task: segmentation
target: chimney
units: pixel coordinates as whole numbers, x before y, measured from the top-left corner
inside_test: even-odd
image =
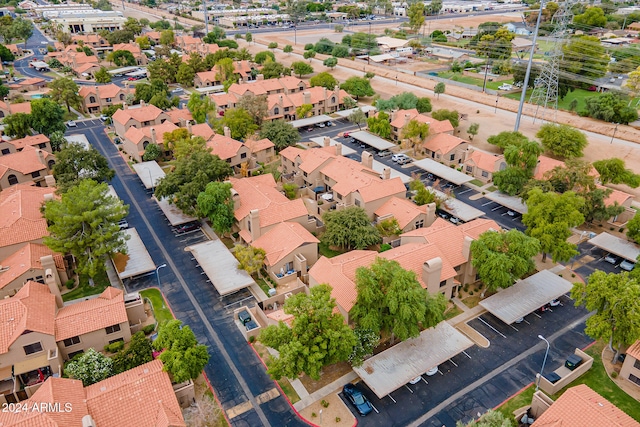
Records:
[[[425,226],[428,227],[432,225],[435,221],[436,217],[436,206],[435,202],[433,202],[426,205],[424,205],[426,210],[426,222]]]
[[[56,185],[56,181],[53,175],[46,175],[45,178],[45,183],[47,187],[54,188]]]
[[[230,130],[228,126],[227,128],[226,125],[223,130],[224,134],[225,137],[230,138],[231,138]]]
[[[100,104],[100,99],[99,86],[96,85],[95,87],[96,93],[97,102]]]
[[[389,180],[390,178],[390,174],[391,170],[389,167],[385,167],[384,166],[382,175],[383,180]]]
[[[311,104],[311,96],[310,92],[303,92],[303,103],[306,104]]]
[[[468,261],[470,260],[470,247],[473,240],[470,236],[465,236],[463,242],[462,253],[465,260]]]
[[[282,106],[283,106],[283,97],[281,94],[279,97],[279,105]]]
[[[405,126],[410,122],[411,118],[410,114],[405,114],[404,117],[404,124]]]
[[[234,203],[234,211],[240,208],[241,202],[240,197],[238,193],[235,189],[231,188],[230,192],[231,190],[232,199]],[[229,181],[225,181],[225,183],[230,184],[230,182]]]
[[[250,211],[249,216],[249,225],[252,241],[254,241],[260,237],[261,235],[259,212],[257,209],[256,209]]]
[[[54,194],[52,193],[47,193],[49,194],[44,194],[44,201],[45,203],[49,201],[54,200]]]
[[[323,147],[329,147],[330,145],[330,137],[326,136],[323,139]]]
[[[337,156],[341,156],[342,154],[342,145],[341,143],[337,143],[335,146],[336,154]]]
[[[63,304],[60,291],[61,282],[58,273],[54,260],[52,255],[47,255],[40,258],[40,260],[42,267],[45,272],[45,282],[50,290],[51,294],[55,296],[56,304],[57,308],[61,308]]]
[[[179,118],[179,127],[185,127],[186,125],[186,120],[183,118]]]
[[[96,427],[97,425],[95,421],[92,417],[93,416],[86,414],[88,415],[83,416],[81,420],[82,424],[82,427]]]
[[[189,133],[192,133],[192,125],[191,121],[187,121],[186,124],[187,129]]]
[[[323,98],[325,102],[325,106],[327,103],[328,97],[328,93],[327,88],[324,88],[323,86]]]
[[[151,140],[153,144],[157,144],[157,141],[155,128],[152,127],[150,130],[151,132]]]
[[[363,151],[361,157],[361,164],[365,167],[372,169],[372,166],[373,158],[372,154],[366,151]]]
[[[428,292],[434,294],[439,292],[440,286],[442,266],[442,261],[440,257],[436,257],[423,263],[422,272],[422,279],[426,286]]]
[[[140,100],[140,105],[141,107],[145,107],[146,105],[145,101],[144,100]]]
[[[124,102],[123,105],[123,110],[127,110],[128,106],[126,102]]]
[[[36,149],[36,153],[38,157],[38,159],[42,165],[47,166],[43,151],[40,149]]]

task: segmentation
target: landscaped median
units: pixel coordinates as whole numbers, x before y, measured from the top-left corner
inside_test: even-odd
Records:
[[[150,288],[139,292],[141,296],[149,301],[151,304],[156,322],[159,324],[174,319],[174,317],[170,309],[169,309],[163,296],[159,290],[155,288]]]

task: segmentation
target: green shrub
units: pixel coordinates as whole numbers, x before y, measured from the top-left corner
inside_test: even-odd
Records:
[[[256,340],[255,336],[251,335],[253,336],[250,336],[248,340],[250,343],[254,343]]]
[[[473,296],[474,294],[473,290],[472,292],[471,290],[469,293],[470,296]]]
[[[618,377],[618,373],[615,371],[614,371],[611,373],[611,377],[614,379]]]
[[[122,341],[116,341],[116,342],[109,344],[104,347],[105,352],[115,353],[123,349],[124,347],[124,342]]]
[[[66,285],[67,289],[73,289],[75,285],[75,280],[71,279],[70,279],[65,282],[65,287]]]
[[[329,406],[329,402],[327,402],[327,401],[323,399],[321,402],[321,404],[324,408],[328,408]]]
[[[380,245],[380,251],[378,252],[383,252],[392,249],[392,246],[389,244],[385,243]]]
[[[142,330],[145,335],[149,335],[154,332],[155,328],[155,324],[152,324],[145,326]]]
[[[338,423],[342,420],[341,419],[340,417],[336,417],[335,420],[336,423]]]

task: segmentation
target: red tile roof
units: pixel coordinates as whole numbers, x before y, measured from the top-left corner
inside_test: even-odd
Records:
[[[315,237],[300,224],[293,222],[284,222],[277,225],[252,242],[252,246],[264,249],[266,253],[265,264],[269,266],[273,266],[303,245],[319,243],[319,240]]]
[[[157,107],[149,104],[142,107],[135,108],[127,108],[126,110],[120,109],[117,110],[112,117],[114,121],[124,125],[131,119],[133,119],[141,123],[148,121],[154,121],[164,112]]]
[[[210,140],[215,134],[215,133],[210,126],[206,123],[201,123],[203,124],[196,124],[191,126],[191,133],[196,136],[200,136],[201,137],[206,141]]]
[[[275,147],[274,143],[267,138],[264,138],[259,140],[249,140],[245,141],[245,145],[250,148],[251,152],[255,153],[269,149]]]
[[[433,152],[437,152],[442,155],[446,155],[455,149],[459,146],[465,144],[469,142],[462,139],[452,135],[445,133],[440,133],[435,136],[427,140],[423,145],[424,148],[429,150]]]
[[[9,107],[11,114],[22,113],[26,114],[30,114],[31,112],[31,103],[29,102],[22,102],[20,103],[10,104]]]
[[[626,354],[636,359],[636,360],[640,360],[640,340],[637,340],[632,346],[628,348]]]
[[[26,184],[19,184],[0,191],[0,213],[0,247],[3,247],[25,242],[35,241],[49,235],[47,228],[47,224],[40,211],[42,204],[45,200],[45,196],[54,194],[56,188],[42,187],[37,187]]]
[[[239,151],[243,148],[243,144],[241,142],[229,137],[225,136],[226,135],[215,134],[212,138],[208,140],[206,146],[211,149],[211,153],[220,157],[220,159],[224,160],[232,158],[237,155]]]
[[[99,297],[93,298],[67,305],[60,309],[55,319],[55,331],[56,341],[61,341],[76,336],[96,331],[117,324],[128,322],[122,291],[112,287],[107,287]]]
[[[28,136],[24,138],[11,140],[6,142],[14,146],[17,150],[21,150],[27,146],[36,146],[42,143],[49,143],[50,141],[46,135],[42,134],[37,134],[39,135]]]
[[[100,98],[103,99],[111,98],[116,99],[120,92],[121,91],[125,93],[127,92],[127,90],[118,86],[114,84],[107,84],[109,85],[91,86],[81,86],[79,91],[79,95],[84,98],[91,94],[96,95],[99,91]],[[134,92],[130,88],[129,92]]]
[[[396,197],[392,197],[374,212],[377,217],[384,217],[388,215],[396,219],[401,230],[403,229],[416,219],[415,218],[422,214],[426,214],[426,205],[422,206],[417,205],[411,201],[403,198]]]
[[[604,201],[606,206],[610,206],[616,203],[621,206],[625,204],[629,199],[633,199],[632,195],[617,189],[611,189],[612,191],[608,197]],[[598,188],[604,190],[609,190],[610,188],[601,185],[597,185]]]
[[[123,137],[136,144],[140,143],[145,137],[152,141],[152,129],[155,130],[156,136],[156,144],[163,145],[164,135],[178,129],[178,127],[169,121],[162,123],[163,124],[141,127],[143,128],[130,127],[125,133]]]
[[[175,124],[176,124],[180,123],[180,119],[187,121],[193,120],[193,118],[189,110],[185,108],[186,109],[172,109],[165,112],[170,118],[171,121]]]
[[[429,124],[429,130],[431,135],[448,132],[452,132],[454,130],[452,124],[447,120],[441,121],[419,113],[416,108],[409,110],[399,110],[393,114],[395,118],[390,122],[391,126],[399,129],[403,128],[408,121],[412,120],[416,120],[420,122]]]
[[[16,171],[24,175],[29,175],[33,172],[47,170],[46,162],[55,157],[49,152],[35,148],[29,145],[25,147],[22,151],[0,156],[0,178],[12,171]],[[42,160],[40,159],[39,155],[42,155]]]
[[[582,384],[565,391],[531,426],[536,427],[582,427],[586,426],[627,427],[639,427],[639,423],[586,385]]]
[[[478,168],[485,171],[490,172],[495,172],[499,170],[499,162],[500,160],[504,161],[504,155],[498,155],[474,148],[473,148],[467,156],[465,163],[466,165],[468,163],[474,165]]]
[[[61,254],[53,252],[45,245],[33,243],[26,243],[15,252],[3,260],[0,260],[0,266],[2,266],[2,270],[0,270],[0,289],[2,289],[27,272],[32,269],[42,269],[40,258],[47,255],[53,255],[56,266],[59,270],[64,270],[64,262]]]

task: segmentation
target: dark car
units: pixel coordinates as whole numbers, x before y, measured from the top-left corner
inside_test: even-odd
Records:
[[[362,393],[354,384],[348,383],[343,388],[343,393],[349,401],[356,409],[361,416],[365,416],[371,412],[373,408],[371,404],[368,400]]]
[[[180,234],[196,230],[200,228],[200,227],[199,223],[195,222],[190,222],[192,223],[183,224],[176,227],[176,232]]]

